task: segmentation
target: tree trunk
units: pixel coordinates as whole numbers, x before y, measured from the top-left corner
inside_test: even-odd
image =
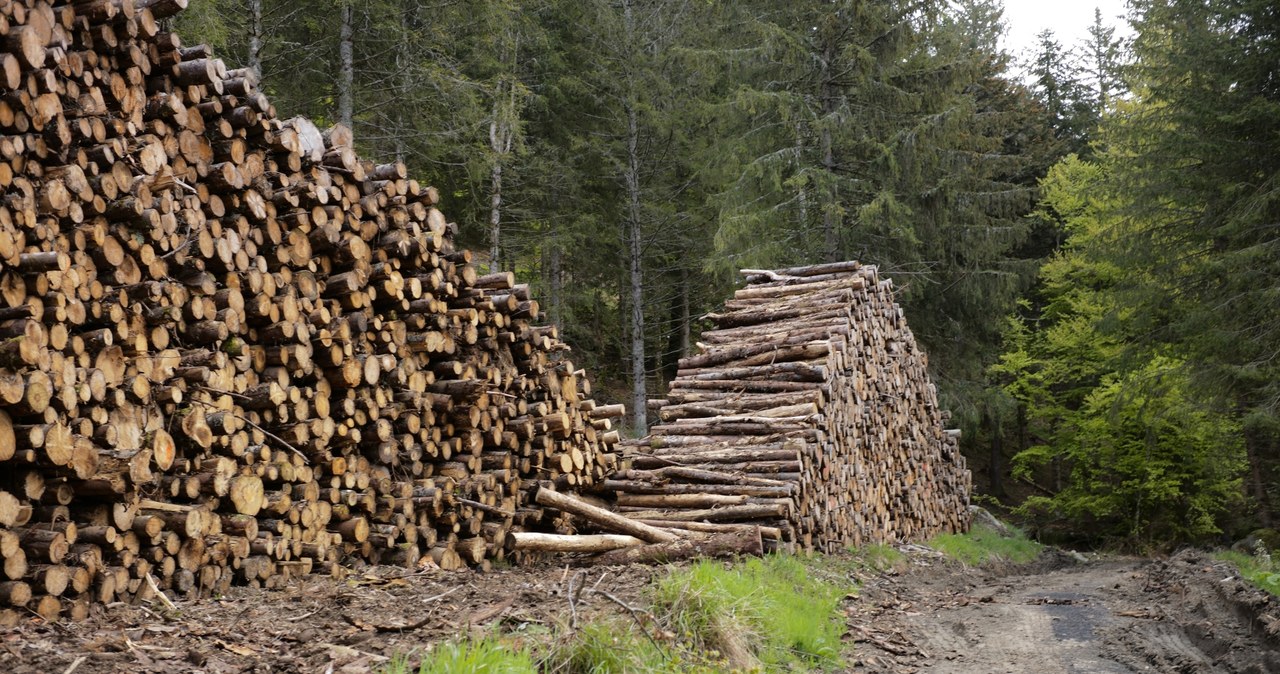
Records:
[[[261,77],[262,71],[261,57],[263,28],[262,21],[262,0],[248,0],[248,6],[250,23],[248,41],[248,66]]]
[[[1005,495],[1002,481],[1002,462],[1004,450],[1003,445],[1003,432],[1002,425],[992,419],[991,415],[987,413],[984,417],[984,423],[988,428],[991,434],[991,443],[988,470],[989,474],[989,493],[997,498]]]
[[[490,251],[489,272],[496,272],[500,270],[500,251],[502,187],[502,160],[500,155],[495,155],[491,168],[491,187],[489,225]],[[497,146],[498,123],[496,119],[490,124],[490,132],[491,144],[496,153]]]
[[[553,222],[550,226],[552,230],[549,240],[545,246],[547,283],[550,308],[548,314],[548,319],[550,323],[558,328],[562,327],[561,322],[563,298],[563,286],[561,269],[562,263],[562,256],[558,234],[558,225]]]
[[[1270,499],[1266,487],[1265,472],[1263,466],[1263,457],[1267,450],[1266,431],[1246,422],[1244,430],[1244,436],[1247,460],[1249,465],[1249,489],[1257,501],[1259,521],[1263,528],[1272,528],[1273,522]]]
[[[340,11],[339,75],[337,84],[338,88],[338,121],[349,129],[353,129],[354,87],[353,25],[354,19],[354,10],[352,4],[347,0],[342,0]]]
[[[798,188],[797,200],[800,231],[804,231],[808,222],[808,192],[802,180]],[[796,138],[795,155],[795,166],[798,172],[802,168],[805,143],[804,142],[803,127],[801,122],[797,122],[795,126]]]
[[[835,58],[834,45],[828,45],[824,51],[822,95],[822,123],[821,140],[822,164],[828,181],[834,181],[836,165],[834,154],[833,141],[829,118],[835,108],[835,85],[832,80],[834,74],[830,72],[830,65]],[[825,201],[822,206],[823,220],[823,232],[827,261],[832,262],[842,259],[839,242],[837,210],[838,194],[832,185]]]
[[[647,394],[646,390],[644,298],[640,212],[641,202],[638,149],[639,139],[638,116],[635,103],[636,92],[634,82],[629,79],[625,105],[627,117],[627,165],[625,175],[626,188],[628,193],[628,229],[631,313],[630,330],[632,380],[632,404],[634,427],[642,435],[647,429]],[[631,2],[627,1],[624,5],[624,19],[628,42],[632,43],[635,28]]]
[[[691,323],[691,308],[689,274],[688,269],[682,269],[680,284],[680,339],[678,357],[684,357],[690,354],[692,346]]]

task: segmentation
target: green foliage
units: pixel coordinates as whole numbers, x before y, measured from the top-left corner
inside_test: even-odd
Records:
[[[1231,419],[1202,408],[1188,393],[1185,373],[1177,362],[1156,357],[1146,366],[1125,376],[1109,375],[1086,398],[1080,409],[1059,432],[1057,442],[1066,449],[1061,458],[1071,467],[1071,478],[1066,488],[1050,499],[1030,499],[1022,508],[1023,514],[1044,510],[1075,523],[1091,525],[1089,530],[1144,545],[1163,545],[1176,541],[1202,541],[1221,531],[1220,523],[1239,496],[1243,457],[1238,426]]]
[[[999,320],[1032,276],[1035,264],[1017,250],[1028,232],[1023,216],[1033,207],[1035,178],[1051,161],[1039,152],[1050,134],[1025,88],[1003,77],[1007,57],[994,46],[1000,27],[997,8],[986,2],[960,3],[953,9],[934,2],[841,2],[739,3],[716,40],[741,83],[717,109],[721,120],[709,166],[719,180],[713,268],[723,274],[743,266],[760,267],[853,258],[879,265],[901,283],[899,294],[917,337],[925,343],[949,400],[961,404],[973,398],[964,386],[978,380],[998,341]]]
[[[1280,217],[1280,138],[1275,133],[1280,117],[1274,65],[1280,57],[1280,16],[1266,0],[1202,1],[1134,2],[1137,35],[1133,48],[1137,58],[1130,72],[1137,98],[1108,129],[1107,141],[1113,148],[1115,191],[1128,195],[1123,215],[1135,222],[1112,252],[1136,273],[1140,282],[1126,283],[1124,299],[1141,321],[1141,342],[1176,350],[1193,369],[1198,394],[1230,407],[1239,419],[1251,461],[1249,490],[1263,519],[1278,512],[1274,492],[1280,473],[1275,451],[1280,414],[1280,368],[1273,357],[1280,349],[1280,305],[1275,302],[1280,260],[1274,253],[1280,242],[1275,225]]]
[[[659,674],[665,671],[681,671],[688,674],[710,674],[718,672],[716,654],[706,655],[688,651],[677,642],[661,642],[639,630],[634,623],[614,619],[585,624],[575,632],[564,634],[543,658],[543,670],[550,674]]]
[[[1022,405],[1029,442],[1014,459],[1015,474],[1029,480],[1049,480],[1051,494],[1027,498],[1018,511],[1042,526],[1055,526],[1144,547],[1206,538],[1218,532],[1237,499],[1243,456],[1238,422],[1197,398],[1184,360],[1135,347],[1133,310],[1124,303],[1120,285],[1132,282],[1133,272],[1109,255],[1117,237],[1134,225],[1119,215],[1126,202],[1109,189],[1113,167],[1070,157],[1050,170],[1043,183],[1044,208],[1060,217],[1069,236],[1063,250],[1042,267],[1038,310],[1011,323],[1006,336],[1009,349],[991,371],[1009,396]]]
[[[965,564],[974,566],[997,562],[1022,563],[1029,562],[1037,557],[1042,549],[1041,545],[1026,538],[1021,531],[1017,531],[1015,536],[1005,537],[989,527],[975,526],[968,533],[939,535],[928,542],[930,546]]]
[[[438,644],[428,652],[416,670],[412,669],[407,658],[402,656],[394,658],[381,670],[382,674],[440,674],[454,674],[465,672],[492,674],[534,674],[537,670],[529,653],[512,649],[493,639],[460,641]]]
[[[674,571],[658,582],[654,598],[656,609],[678,636],[688,639],[702,650],[715,650],[736,666],[750,665],[754,659],[768,668],[819,667],[839,663],[843,625],[839,618],[838,604],[850,589],[815,579],[803,560],[795,556],[772,555],[762,559],[754,558],[731,565],[710,561],[699,562],[688,568]]]
[[[1273,595],[1280,596],[1280,565],[1276,564],[1268,550],[1261,546],[1252,554],[1233,551],[1221,551],[1214,554],[1215,558],[1232,564],[1237,567],[1241,576],[1254,585]]]
[[[1008,331],[1010,347],[992,373],[1024,414],[1023,447],[1014,467],[1045,492],[1025,502],[1020,511],[1046,524],[1056,519],[1072,529],[1142,547],[1203,540],[1226,528],[1240,508],[1243,475],[1261,522],[1276,512],[1275,490],[1280,472],[1274,449],[1280,436],[1280,376],[1273,359],[1280,347],[1275,222],[1280,219],[1280,143],[1273,132],[1280,118],[1273,75],[1280,25],[1272,3],[1174,0],[1134,3],[1134,60],[1126,72],[1132,98],[1111,103],[1116,114],[1104,120],[1093,162],[1067,159],[1044,180],[1044,217],[1061,222],[1069,237],[1063,251],[1042,268],[1040,290]],[[1093,31],[1096,71],[1111,61],[1106,31]]]

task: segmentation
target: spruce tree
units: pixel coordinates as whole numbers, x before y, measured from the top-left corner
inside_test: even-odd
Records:
[[[1280,351],[1280,313],[1274,298],[1280,266],[1275,254],[1280,208],[1280,90],[1275,74],[1280,57],[1280,14],[1266,0],[1144,1],[1134,3],[1137,29],[1130,83],[1137,100],[1106,140],[1117,145],[1117,191],[1132,196],[1130,218],[1142,223],[1119,251],[1125,264],[1141,269],[1150,282],[1132,284],[1130,297],[1146,327],[1147,342],[1167,345],[1186,355],[1204,392],[1215,394],[1231,404],[1245,422],[1244,433],[1250,461],[1249,490],[1258,504],[1259,521],[1268,525],[1275,514],[1274,489],[1280,440],[1280,374],[1273,357]]]

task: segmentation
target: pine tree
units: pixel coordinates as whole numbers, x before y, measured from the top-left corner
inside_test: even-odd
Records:
[[[1050,124],[1060,145],[1059,155],[1074,154],[1087,158],[1091,151],[1089,145],[1100,118],[1100,113],[1085,79],[1087,72],[1078,55],[1063,47],[1050,29],[1037,34],[1038,46],[1029,69],[1034,84],[1033,91],[1037,99],[1047,112]]]
[[[1096,117],[1100,119],[1113,109],[1114,98],[1122,92],[1123,86],[1121,70],[1123,65],[1124,52],[1122,43],[1115,35],[1115,28],[1103,22],[1102,14],[1100,8],[1095,8],[1094,20],[1088,30],[1088,36],[1084,41],[1085,62],[1082,69],[1084,74],[1088,76]]]
[[[1275,255],[1280,208],[1280,94],[1274,67],[1280,60],[1280,16],[1273,3],[1262,0],[1160,1],[1135,2],[1137,36],[1131,86],[1137,99],[1106,139],[1117,146],[1116,191],[1131,196],[1131,220],[1142,223],[1117,251],[1124,263],[1142,271],[1147,282],[1132,284],[1130,298],[1144,323],[1147,341],[1177,349],[1192,364],[1201,390],[1231,402],[1245,422],[1244,433],[1250,461],[1250,492],[1258,504],[1259,521],[1267,525],[1274,515],[1280,426],[1280,374],[1273,356],[1280,351],[1280,318],[1273,291],[1280,283],[1280,266]]]
[[[800,2],[782,8],[744,3],[732,29],[745,43],[737,53],[754,57],[731,65],[747,85],[736,90],[730,126],[718,135],[737,140],[722,147],[724,187],[716,240],[723,266],[766,266],[844,257],[877,264],[903,284],[900,293],[913,328],[926,345],[950,403],[967,403],[998,343],[999,320],[1032,276],[1035,264],[1016,253],[1026,234],[1024,216],[1033,206],[1036,177],[1050,162],[1038,149],[1048,136],[1040,118],[1027,114],[1025,91],[1003,77],[1007,58],[995,46],[1000,31],[997,9],[989,3],[973,3],[957,18],[943,13],[941,5],[852,2]]]

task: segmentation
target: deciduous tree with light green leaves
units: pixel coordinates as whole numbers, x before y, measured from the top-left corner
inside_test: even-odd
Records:
[[[1041,269],[1040,307],[1009,326],[1009,349],[991,370],[1008,395],[1021,406],[1027,446],[1015,456],[1015,474],[1040,490],[1021,505],[1020,511],[1054,533],[1095,540],[1108,539],[1139,547],[1203,540],[1220,532],[1241,503],[1240,480],[1245,459],[1236,419],[1195,394],[1183,360],[1139,346],[1132,309],[1124,305],[1121,288],[1132,272],[1109,258],[1109,251],[1124,233],[1123,198],[1109,187],[1111,165],[1086,162],[1072,156],[1051,169],[1043,184],[1045,206],[1064,219],[1069,235],[1065,248]]]

